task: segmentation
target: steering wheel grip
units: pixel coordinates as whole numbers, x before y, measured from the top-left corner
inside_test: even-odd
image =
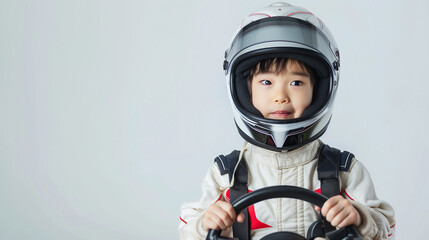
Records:
[[[324,196],[307,189],[294,186],[282,185],[280,186],[272,186],[259,189],[244,195],[235,201],[232,205],[236,213],[240,212],[244,209],[258,202],[274,198],[291,198],[305,201],[322,208],[324,203],[329,199]],[[326,234],[326,238],[330,240],[360,240],[362,238],[356,228],[352,225],[338,230],[329,232]],[[231,239],[240,240],[236,238],[225,238],[220,236],[222,230],[216,230],[210,229],[206,238],[206,240],[224,240]],[[262,239],[276,239],[275,237],[286,232],[277,232],[266,236]],[[298,239],[299,234],[292,236],[288,239]]]

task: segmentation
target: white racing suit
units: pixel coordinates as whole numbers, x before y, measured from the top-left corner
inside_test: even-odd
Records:
[[[248,169],[248,187],[250,191],[273,185],[292,185],[312,190],[320,193],[320,183],[317,172],[318,160],[318,151],[321,144],[321,140],[316,140],[296,150],[287,152],[277,152],[268,150],[246,143],[243,148],[240,156],[242,161],[246,162]],[[395,228],[394,209],[386,202],[378,199],[370,176],[365,167],[357,160],[353,158],[349,171],[339,173],[340,188],[343,196],[351,201],[362,217],[362,224],[357,228],[364,239],[395,239]],[[315,211],[311,204],[300,200],[281,198],[260,202],[248,208],[250,221],[251,239],[259,239],[270,233],[280,231],[292,231],[305,236],[310,225],[320,217],[319,213]],[[202,222],[205,211],[209,206],[219,200],[229,201],[229,189],[231,185],[228,174],[221,175],[218,166],[214,163],[207,174],[202,183],[203,193],[199,202],[186,203],[182,204],[179,229],[181,240],[200,240],[206,238],[207,233],[202,226]],[[222,232],[222,236],[232,236],[231,228]]]

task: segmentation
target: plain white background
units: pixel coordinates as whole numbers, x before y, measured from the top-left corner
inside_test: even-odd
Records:
[[[246,14],[268,5],[271,1],[222,0],[214,1],[148,1],[80,0],[72,1],[26,0],[0,0],[0,239],[163,239],[177,239],[181,203],[199,200],[201,181],[216,155],[241,147],[242,141],[234,127],[222,69],[223,54],[236,28]],[[379,197],[390,202],[396,210],[398,239],[426,239],[429,208],[427,198],[429,133],[428,82],[429,2],[425,0],[395,1],[293,0],[289,2],[309,9],[327,24],[338,42],[341,54],[341,78],[332,121],[322,140],[333,146],[353,152],[370,171]]]

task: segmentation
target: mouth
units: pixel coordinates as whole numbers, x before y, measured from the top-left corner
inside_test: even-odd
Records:
[[[292,117],[292,113],[285,110],[279,110],[274,112],[273,112],[269,115],[272,115],[270,116],[276,119],[287,119],[291,117]]]

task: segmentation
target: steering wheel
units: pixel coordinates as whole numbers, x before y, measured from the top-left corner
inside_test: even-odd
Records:
[[[236,213],[240,212],[244,209],[258,202],[274,198],[290,198],[302,200],[313,204],[320,207],[329,199],[322,195],[307,189],[294,186],[280,185],[282,186],[272,186],[259,189],[244,195],[232,203],[232,205]],[[353,225],[329,232],[327,232],[325,237],[329,240],[362,240],[362,238],[355,226]],[[306,240],[306,238],[296,233],[283,231],[281,232],[275,232],[265,236],[260,240]],[[216,230],[210,229],[206,238],[206,240],[226,240],[230,239],[240,240],[236,238],[226,238],[220,236],[222,230]]]

